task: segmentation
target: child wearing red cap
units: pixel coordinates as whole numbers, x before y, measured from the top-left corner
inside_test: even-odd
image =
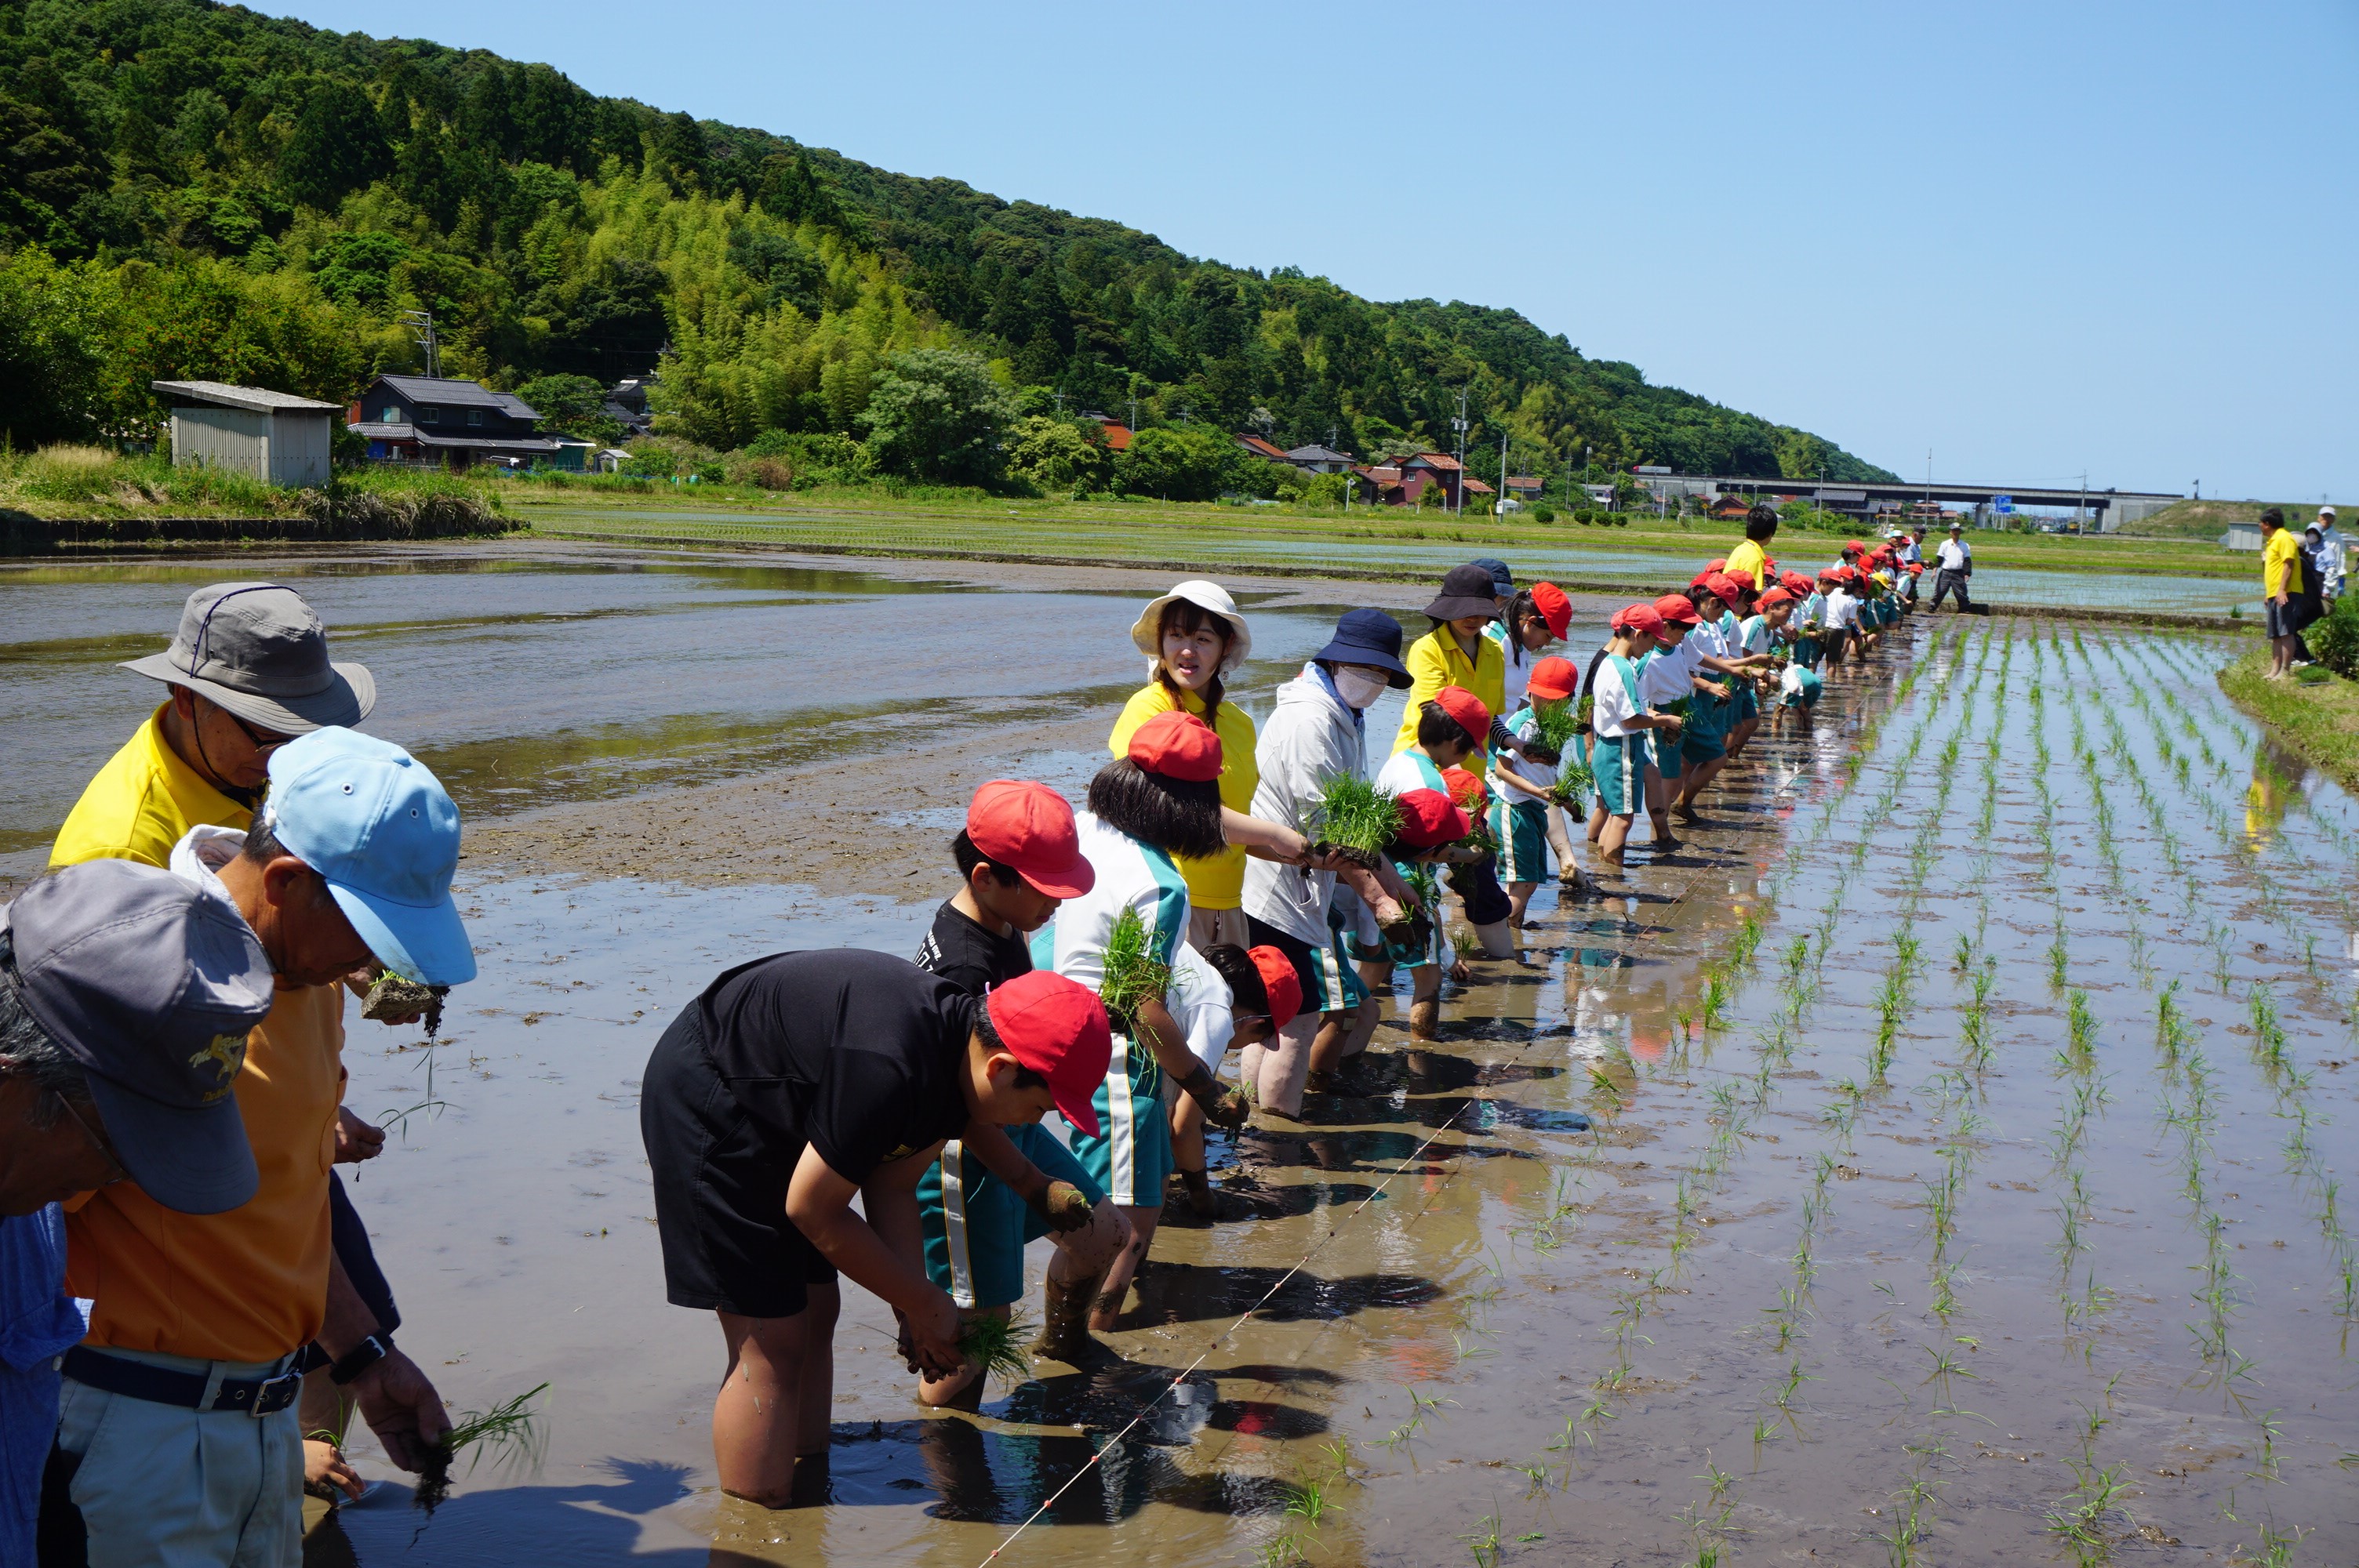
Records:
[[[1482,634],[1498,645],[1502,652],[1503,679],[1500,706],[1493,711],[1495,729],[1491,738],[1495,745],[1507,740],[1503,729],[1495,727],[1524,704],[1529,676],[1538,654],[1552,642],[1563,639],[1570,626],[1571,608],[1569,597],[1554,584],[1543,581],[1513,595],[1501,619],[1485,626]]]
[[[1665,618],[1652,604],[1635,604],[1615,614],[1612,622],[1613,634],[1592,682],[1590,763],[1599,808],[1591,816],[1590,836],[1603,860],[1619,867],[1645,781],[1647,766],[1642,756],[1652,730],[1676,738],[1680,722],[1677,717],[1651,712],[1646,704],[1642,666],[1667,632]]]
[[[1440,891],[1431,865],[1463,858],[1455,848],[1472,830],[1464,812],[1452,803],[1437,768],[1432,784],[1422,784],[1397,794],[1402,821],[1398,839],[1386,851],[1397,873],[1409,885],[1424,921],[1407,935],[1384,934],[1379,940],[1380,957],[1362,957],[1358,968],[1369,997],[1363,1006],[1360,1033],[1371,1033],[1380,1016],[1383,998],[1390,994],[1395,968],[1408,968],[1411,974],[1410,1033],[1414,1041],[1429,1042],[1438,1038],[1440,988],[1445,970],[1454,964],[1442,929]],[[1378,788],[1389,788],[1380,774]],[[1399,753],[1397,761],[1418,753]]]
[[[1510,925],[1522,928],[1532,894],[1548,873],[1550,816],[1562,758],[1539,741],[1540,716],[1560,712],[1572,699],[1579,674],[1569,660],[1554,656],[1540,660],[1532,670],[1527,687],[1528,704],[1513,714],[1506,726],[1516,749],[1497,755],[1492,773],[1492,798],[1488,804],[1492,836],[1498,843],[1499,873],[1511,900]],[[1568,884],[1578,884],[1578,871],[1567,860],[1559,868]]]
[[[1825,614],[1822,636],[1830,666],[1838,665],[1859,651],[1858,600],[1851,588],[1856,575],[1849,565],[1840,565],[1821,575],[1826,588]]]
[[[1774,679],[1781,658],[1778,651],[1784,644],[1784,633],[1793,612],[1793,596],[1781,586],[1772,588],[1758,597],[1756,612],[1740,621],[1734,644],[1748,673],[1739,689],[1735,722],[1731,726],[1727,748],[1728,759],[1735,759],[1759,726],[1761,683]]]
[[[957,1303],[962,1322],[977,1315],[1005,1316],[1022,1293],[1025,1246],[1047,1234],[1055,1243],[1044,1286],[1043,1328],[1031,1351],[1076,1365],[1096,1359],[1085,1323],[1097,1280],[1129,1237],[1128,1222],[1062,1141],[1036,1122],[1005,1129],[1014,1148],[1053,1180],[1069,1184],[1087,1200],[1087,1224],[1058,1232],[960,1139],[951,1139],[920,1181],[918,1193],[927,1272]],[[940,906],[914,961],[978,997],[1034,970],[1027,935],[1047,923],[1063,900],[1089,892],[1095,873],[1081,852],[1073,811],[1061,796],[1038,783],[1000,780],[978,787],[951,849],[964,884]],[[921,1373],[919,1398],[929,1406],[979,1407],[985,1370],[971,1360],[953,1374]]]
[[[1034,937],[1034,960],[1094,989],[1103,983],[1106,946],[1123,912],[1135,910],[1148,934],[1149,957],[1177,970],[1191,922],[1188,888],[1174,857],[1205,858],[1222,843],[1222,742],[1201,718],[1172,709],[1151,717],[1133,732],[1124,755],[1102,768],[1090,784],[1087,810],[1076,818],[1080,844],[1096,876],[1093,888],[1061,905],[1053,923]],[[1158,1222],[1167,1180],[1175,1167],[1169,1126],[1161,1096],[1167,1075],[1221,1127],[1241,1126],[1249,1108],[1241,1095],[1223,1088],[1190,1050],[1186,1033],[1163,997],[1141,1002],[1130,1033],[1122,1036],[1094,1095],[1093,1127],[1072,1136],[1072,1151],[1130,1221],[1133,1236],[1108,1268],[1090,1316],[1092,1329],[1111,1329]]]
[[[717,1313],[729,1358],[712,1418],[719,1482],[724,1491],[773,1509],[825,1494],[839,1271],[894,1306],[906,1327],[912,1367],[947,1375],[962,1368],[957,1306],[925,1272],[915,1189],[946,1139],[962,1138],[1014,1190],[1061,1223],[1084,1222],[1088,1206],[1017,1154],[1003,1130],[1057,1110],[1081,1128],[1096,1126],[1090,1090],[1103,1076],[1112,1048],[1104,1010],[1090,989],[1052,974],[1024,975],[981,1000],[890,955],[849,948],[774,955],[726,970],[685,1007],[657,1044],[644,1073],[640,1109],[669,1297],[673,1304]]]

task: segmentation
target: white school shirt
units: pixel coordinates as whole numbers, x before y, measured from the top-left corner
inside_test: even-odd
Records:
[[[1172,964],[1172,981],[1167,994],[1167,1005],[1185,1034],[1190,1050],[1216,1077],[1234,1033],[1234,993],[1228,983],[1190,944],[1181,943]]]
[[[1514,772],[1519,778],[1547,789],[1558,783],[1559,767],[1527,759],[1503,748],[1493,759],[1493,771],[1506,770]],[[1508,731],[1519,741],[1530,741],[1538,736],[1537,710],[1527,705],[1506,722]],[[1495,778],[1490,786],[1491,793],[1499,800],[1510,806],[1538,803],[1529,795],[1497,783]]]
[[[1039,947],[1035,947],[1035,962],[1096,991],[1103,982],[1104,947],[1122,909],[1134,907],[1155,935],[1158,960],[1176,966],[1178,950],[1185,947],[1191,910],[1185,884],[1169,860],[1084,811],[1075,815],[1079,847],[1096,876],[1090,892],[1063,901],[1045,934],[1050,936],[1049,962],[1041,963]]]
[[[1898,547],[1897,556],[1902,564],[1921,564],[1922,558],[1920,548],[1912,535],[1904,535]]]
[[[1824,594],[1814,589],[1802,602],[1789,622],[1789,626],[1799,629],[1802,625],[1812,622],[1824,623],[1827,601]]]
[[[1599,665],[1591,693],[1593,703],[1591,720],[1593,734],[1599,738],[1618,739],[1628,735],[1627,722],[1638,710],[1628,686],[1614,662],[1617,655],[1610,654]],[[1646,680],[1646,671],[1638,673],[1642,688]],[[1647,662],[1650,669],[1659,652]]]
[[[1770,638],[1766,616],[1756,615],[1741,622],[1739,628],[1739,637],[1736,650],[1738,656],[1746,656],[1768,652]]]
[[[1959,540],[1944,540],[1937,550],[1937,563],[1941,569],[1962,570],[1970,564],[1971,546]]]
[[[1658,648],[1641,672],[1640,696],[1648,708],[1657,708],[1665,704],[1695,696],[1691,682],[1696,666],[1694,646],[1695,631],[1691,631],[1676,648]]]
[[[1448,796],[1449,791],[1439,768],[1421,749],[1411,747],[1393,754],[1379,771],[1374,782],[1378,791],[1397,797],[1417,790],[1430,789]]]
[[[1832,631],[1856,626],[1858,600],[1839,586],[1826,596],[1825,626]]]
[[[1517,658],[1518,649],[1510,646],[1503,621],[1486,623],[1484,634],[1501,648],[1504,675],[1504,697],[1501,712],[1494,717],[1503,719],[1525,703],[1531,667],[1542,654],[1523,651],[1520,664]]]

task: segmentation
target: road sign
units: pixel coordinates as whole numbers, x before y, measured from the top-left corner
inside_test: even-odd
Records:
[[[2000,494],[1993,497],[1991,503],[1994,511],[2001,514],[2011,514],[2015,509],[2012,495]]]

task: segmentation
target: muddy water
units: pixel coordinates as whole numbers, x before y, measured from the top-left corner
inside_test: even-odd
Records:
[[[401,1292],[406,1344],[459,1407],[477,1408],[548,1380],[547,1453],[537,1470],[478,1469],[421,1534],[397,1486],[312,1537],[315,1561],[979,1562],[1065,1487],[1004,1554],[1011,1562],[1386,1562],[1691,1560],[1700,1552],[1844,1562],[2072,1560],[2050,1521],[2088,1503],[2083,1549],[2227,1563],[2307,1530],[2291,1561],[2351,1562],[2359,1546],[2347,1454],[2359,1451],[2349,1346],[2348,1221],[2327,1195],[2350,1162],[2353,805],[2263,746],[2210,682],[2220,646],[1945,620],[1870,667],[1833,676],[1815,735],[1765,743],[1729,774],[1712,824],[1673,854],[1637,846],[1605,897],[1538,900],[1523,957],[1451,990],[1441,1049],[1412,1053],[1389,1023],[1353,1091],[1234,1141],[1222,1172],[1243,1218],[1168,1228],[1114,1344],[1124,1363],[1089,1378],[1051,1364],[970,1418],[918,1411],[873,1302],[852,1291],[840,1336],[833,1505],[770,1515],[717,1497],[705,1427],[720,1343],[707,1320],[665,1306],[636,1128],[636,1079],[656,1031],[709,975],[751,954],[802,944],[913,947],[928,906],[773,886],[690,889],[655,878],[473,879],[464,892],[483,960],[429,1066],[413,1033],[354,1024],[352,1104],[368,1115],[419,1107],[353,1193]],[[1094,761],[1079,750],[1042,770],[1070,789]],[[1320,1518],[1283,1510],[1306,1480],[1321,1483]],[[2158,1044],[2158,999],[2173,980],[2173,1030]],[[1124,612],[1095,610],[1117,649]]]

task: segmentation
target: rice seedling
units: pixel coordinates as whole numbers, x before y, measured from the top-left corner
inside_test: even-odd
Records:
[[[1377,790],[1371,782],[1357,775],[1341,775],[1328,782],[1312,814],[1311,829],[1316,839],[1364,860],[1372,865],[1398,835],[1400,823],[1398,804],[1393,796]]]
[[[1458,1537],[1468,1544],[1475,1568],[1496,1568],[1501,1554],[1500,1519],[1496,1512],[1485,1516],[1478,1522],[1473,1531]]]
[[[463,1411],[437,1446],[427,1447],[412,1504],[429,1517],[449,1496],[451,1465],[460,1453],[468,1451],[470,1474],[487,1453],[499,1464],[538,1465],[545,1449],[547,1435],[540,1413],[530,1409],[530,1402],[550,1387],[545,1382],[484,1411]]]
[[[1482,942],[1473,930],[1464,926],[1451,927],[1449,935],[1451,946],[1455,957],[1462,961],[1473,959],[1482,956]]]
[[[1137,1009],[1148,1000],[1161,999],[1169,989],[1171,968],[1156,957],[1161,934],[1149,928],[1135,908],[1125,907],[1111,927],[1103,950],[1103,970],[1098,994],[1116,1029],[1127,1034],[1135,1030]]]
[[[1037,1327],[1012,1311],[1006,1318],[986,1313],[962,1321],[956,1344],[962,1357],[979,1368],[983,1377],[997,1377],[1003,1384],[1011,1387],[1031,1376],[1031,1363],[1025,1346],[1038,1333]]]

